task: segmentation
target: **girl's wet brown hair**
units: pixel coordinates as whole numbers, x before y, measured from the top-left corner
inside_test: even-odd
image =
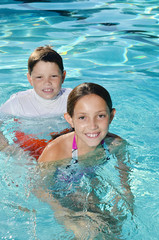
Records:
[[[84,96],[92,94],[95,94],[99,96],[104,99],[111,113],[112,109],[112,101],[109,93],[105,88],[100,85],[93,83],[87,83],[87,82],[79,85],[72,90],[68,97],[67,104],[67,110],[68,114],[72,117],[74,113],[74,109],[76,104],[78,100]]]

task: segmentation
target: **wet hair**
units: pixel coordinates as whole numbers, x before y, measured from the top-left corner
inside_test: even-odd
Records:
[[[54,50],[53,50],[51,46],[47,45],[45,46],[43,46],[36,48],[30,56],[28,60],[28,71],[31,76],[31,74],[35,65],[40,61],[49,62],[53,62],[57,64],[62,73],[63,73],[64,70],[63,61],[62,57]]]
[[[79,85],[72,90],[68,97],[67,104],[67,110],[68,114],[72,117],[74,113],[74,110],[75,106],[79,99],[86,95],[95,94],[101,97],[106,102],[111,114],[112,108],[112,101],[109,93],[105,88],[100,85],[93,83],[83,83]]]

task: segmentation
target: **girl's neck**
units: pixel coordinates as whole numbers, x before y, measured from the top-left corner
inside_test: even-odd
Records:
[[[92,152],[99,146],[92,147],[87,145],[83,142],[79,140],[78,139],[77,135],[75,133],[76,144],[78,151],[78,155],[80,156],[90,153],[88,152]]]

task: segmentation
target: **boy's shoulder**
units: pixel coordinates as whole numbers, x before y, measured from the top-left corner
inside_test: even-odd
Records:
[[[61,92],[60,90],[62,96],[63,93],[64,94],[68,94],[73,90],[70,88],[61,88]]]
[[[10,99],[18,98],[25,97],[29,95],[32,95],[33,93],[33,89],[27,89],[29,90],[21,91],[17,92],[11,95]]]

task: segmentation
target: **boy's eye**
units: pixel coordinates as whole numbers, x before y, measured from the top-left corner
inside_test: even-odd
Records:
[[[38,76],[35,78],[40,79],[42,78],[42,76]]]

